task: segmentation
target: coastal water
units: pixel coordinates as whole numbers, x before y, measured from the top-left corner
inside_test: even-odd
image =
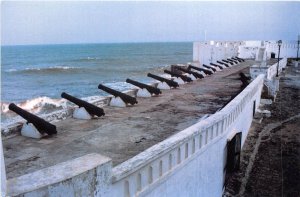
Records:
[[[133,87],[125,82],[126,78],[134,79],[143,82],[154,81],[146,76],[148,72],[159,74],[163,74],[163,69],[167,66],[178,63],[185,63],[192,60],[192,43],[124,43],[120,44],[80,44],[58,45],[9,46],[1,46],[1,114],[2,122],[6,121],[12,116],[7,107],[9,103],[14,102],[20,106],[30,111],[38,113],[46,113],[48,108],[59,107],[65,103],[65,99],[61,99],[60,94],[64,91],[74,96],[88,100],[94,96],[105,96],[107,94],[96,87],[101,83],[121,91],[132,88]]]

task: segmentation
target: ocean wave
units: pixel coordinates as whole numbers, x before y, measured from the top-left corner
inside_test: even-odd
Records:
[[[51,110],[57,110],[55,109],[66,107],[66,100],[64,99],[54,99],[47,97],[38,97],[16,104],[16,105],[25,110],[36,114],[45,112]],[[1,113],[3,114],[10,113],[9,109],[8,107],[10,103],[2,102],[1,103]]]
[[[101,58],[95,57],[82,57],[82,58],[71,60],[74,62],[88,62],[92,61],[101,60]]]
[[[10,73],[14,72],[18,72],[23,73],[23,72],[27,73],[44,72],[57,72],[66,71],[70,70],[79,69],[78,67],[62,66],[51,66],[53,67],[36,68],[30,67],[32,68],[18,69],[9,69],[4,72],[6,72]]]

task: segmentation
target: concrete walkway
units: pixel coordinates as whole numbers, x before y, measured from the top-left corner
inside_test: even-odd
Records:
[[[149,98],[138,98],[138,104],[132,107],[122,108],[105,107],[105,116],[97,119],[89,120],[77,120],[70,118],[66,120],[56,123],[58,134],[55,136],[46,138],[39,140],[26,138],[19,135],[7,138],[3,141],[7,178],[15,177],[65,161],[90,153],[99,153],[113,159],[113,165],[120,164],[155,144],[184,129],[194,124],[202,117],[206,114],[212,114],[230,99],[231,95],[235,94],[240,88],[241,82],[237,80],[239,72],[254,63],[253,61],[247,61],[236,66],[229,68],[223,70],[205,78],[185,85],[181,85],[179,89],[164,91],[161,96]]]

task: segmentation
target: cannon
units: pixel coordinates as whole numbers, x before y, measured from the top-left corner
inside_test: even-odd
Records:
[[[154,94],[157,95],[161,94],[161,90],[155,87],[145,84],[129,79],[127,79],[126,82],[136,86],[142,89],[146,89],[150,94]]]
[[[203,78],[205,77],[201,74],[187,69],[181,67],[177,67],[177,69],[183,72],[194,75],[196,78]]]
[[[80,107],[86,108],[85,109],[89,114],[93,116],[95,115],[99,117],[104,116],[105,114],[103,109],[96,106],[92,104],[77,98],[70,95],[64,92],[61,95],[62,98],[64,98],[77,105]]]
[[[172,80],[167,79],[156,75],[154,75],[150,73],[148,73],[147,76],[157,80],[163,82],[167,83],[168,85],[169,86],[174,88],[179,87],[178,83]]]
[[[22,117],[26,120],[27,120],[27,123],[29,123],[33,124],[36,129],[37,129],[39,133],[43,134],[46,133],[49,135],[57,134],[56,126],[35,115],[26,111],[21,108],[17,106],[13,103],[12,102],[9,106],[9,109]]]
[[[240,79],[242,83],[241,88],[243,89],[247,86],[249,85],[251,78],[252,77],[248,77],[242,72],[239,73],[240,76],[239,81]]]
[[[239,73],[239,74],[241,78],[248,80],[251,80],[251,77],[247,76],[242,72]]]
[[[172,72],[168,70],[164,70],[164,72],[171,75],[172,76],[180,78],[184,81],[186,82],[190,82],[193,80],[191,78],[183,75]]]
[[[223,69],[223,67],[219,65],[212,63],[209,64],[216,67],[220,67],[218,68]]]
[[[107,87],[101,84],[99,84],[98,87],[98,89],[100,89],[116,97],[118,97],[122,99],[124,103],[133,105],[138,103],[136,99],[136,98],[133,97],[123,93]]]
[[[233,65],[233,62],[232,62],[222,59],[223,62]]]
[[[246,61],[242,58],[240,58],[236,56],[235,58],[236,58],[244,62]]]
[[[229,65],[223,62],[219,61],[216,62],[223,65],[226,65],[224,66],[229,67]]]
[[[205,74],[209,75],[213,74],[213,72],[209,70],[197,67],[190,65],[189,65],[188,69],[192,69],[204,72]]]
[[[231,59],[235,60],[239,62],[241,62],[243,61],[237,58],[233,57]]]
[[[232,58],[227,58],[227,60],[232,62],[236,64],[240,63],[236,60],[230,59]]]
[[[216,68],[214,68],[210,66],[203,64],[203,67],[210,69],[211,69],[215,72],[216,72]]]

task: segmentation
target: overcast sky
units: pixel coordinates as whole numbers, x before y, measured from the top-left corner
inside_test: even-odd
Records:
[[[79,43],[128,42],[151,42],[184,41],[196,41],[205,39],[205,30],[207,40],[296,40],[299,33],[300,35],[300,2],[58,2],[12,2],[2,2],[1,7],[1,35],[2,45],[31,44]]]

